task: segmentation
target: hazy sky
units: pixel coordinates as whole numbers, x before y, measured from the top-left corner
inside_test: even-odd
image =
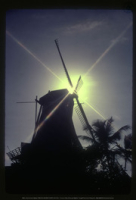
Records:
[[[35,104],[17,104],[18,101],[34,101],[36,95],[40,98],[50,90],[63,89],[67,87],[67,81],[57,49],[54,40],[58,39],[62,55],[73,83],[75,84],[81,74],[83,85],[79,92],[79,97],[84,109],[90,124],[97,119],[108,119],[113,115],[115,130],[127,124],[132,125],[132,51],[133,53],[132,39],[133,17],[131,11],[119,10],[89,10],[85,9],[81,10],[75,9],[69,10],[65,9],[61,10],[57,9],[49,10],[27,10],[8,10],[6,17],[6,94],[5,149],[8,153],[7,145],[12,150],[19,146],[21,142],[30,142],[34,130],[35,116]],[[78,135],[83,133],[81,124],[74,111],[73,118],[76,130]],[[6,166],[10,163],[6,155]]]

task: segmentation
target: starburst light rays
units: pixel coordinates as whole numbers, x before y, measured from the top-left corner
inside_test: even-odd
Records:
[[[97,110],[91,105],[87,102],[85,101],[85,102],[94,112],[95,110],[95,114],[96,112],[102,119],[106,120],[106,118]]]
[[[35,134],[36,137],[36,134],[46,122],[55,112],[60,106],[69,95],[71,93],[67,93],[63,99],[56,105],[54,109],[52,109],[52,110],[46,117],[39,125],[36,129],[34,134]]]
[[[26,47],[18,40],[8,31],[6,31],[7,36],[8,35],[18,44],[25,50],[34,58],[44,67],[52,74],[63,83],[62,79],[58,76],[49,68],[36,56]]]
[[[114,40],[111,44],[102,54],[96,61],[88,70],[84,75],[83,78],[84,80],[85,76],[87,76],[90,71],[97,65],[106,54],[110,51],[113,46],[115,46],[115,45],[123,36],[132,25],[132,22],[131,22],[120,35],[116,38]]]

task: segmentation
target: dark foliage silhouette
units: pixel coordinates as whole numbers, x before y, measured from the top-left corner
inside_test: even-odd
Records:
[[[126,155],[127,159],[130,160],[129,157],[129,153],[124,153],[127,151],[126,150],[119,146],[117,142],[118,141],[121,139],[121,134],[125,131],[129,130],[131,126],[127,125],[122,127],[118,130],[116,131],[114,131],[113,124],[113,118],[111,117],[110,119],[102,121],[103,120],[97,120],[93,122],[92,127],[92,131],[95,139],[93,140],[91,136],[79,136],[80,139],[86,140],[90,142],[90,145],[86,148],[85,152],[86,162],[88,166],[86,166],[92,170],[96,169],[99,166],[102,170],[106,170],[110,172],[111,172],[114,165],[117,160],[116,157],[116,155],[123,156],[123,154]]]

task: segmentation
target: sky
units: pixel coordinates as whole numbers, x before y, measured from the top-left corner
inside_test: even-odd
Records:
[[[6,62],[5,87],[5,152],[19,147],[21,142],[30,142],[34,131],[35,121],[35,103],[25,103],[21,104],[15,102],[30,101],[34,101],[37,95],[38,99],[50,91],[60,89],[68,88],[68,83],[54,40],[58,39],[61,52],[66,66],[74,86],[81,74],[83,84],[79,91],[79,99],[82,104],[90,125],[97,119],[103,120],[108,119],[112,116],[114,120],[115,131],[125,125],[132,125],[132,88],[133,42],[133,16],[131,11],[121,10],[102,10],[80,9],[49,9],[37,10],[29,9],[25,10],[18,9],[16,10],[8,10],[6,14],[6,55],[5,62]],[[73,113],[73,120],[77,135],[85,134],[82,130],[81,124],[74,110]],[[123,140],[124,136],[133,132],[130,130],[122,135],[120,143],[123,147]],[[9,158],[5,155],[5,165],[10,165]],[[84,141],[83,145],[87,145]]]

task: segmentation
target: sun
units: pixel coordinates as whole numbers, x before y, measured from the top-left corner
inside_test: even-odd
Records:
[[[58,73],[60,78],[63,81],[59,81],[58,80],[57,85],[55,81],[53,83],[52,88],[56,90],[67,89],[70,94],[74,94],[75,93],[75,89],[77,85],[77,83],[79,83],[76,91],[76,94],[81,102],[85,104],[85,100],[86,101],[90,103],[93,102],[94,96],[94,90],[96,90],[96,85],[97,85],[96,81],[95,81],[93,76],[89,75],[88,75],[84,77],[84,71],[79,64],[77,67],[76,65],[68,71],[70,79],[72,83],[73,87],[70,85],[67,77],[63,69],[61,70],[61,68],[59,66],[55,68],[57,68],[60,69],[57,73]],[[81,79],[79,81],[79,79],[81,75]]]
[[[71,86],[67,87],[68,90],[70,94],[73,94],[75,89],[75,87],[69,87]]]

